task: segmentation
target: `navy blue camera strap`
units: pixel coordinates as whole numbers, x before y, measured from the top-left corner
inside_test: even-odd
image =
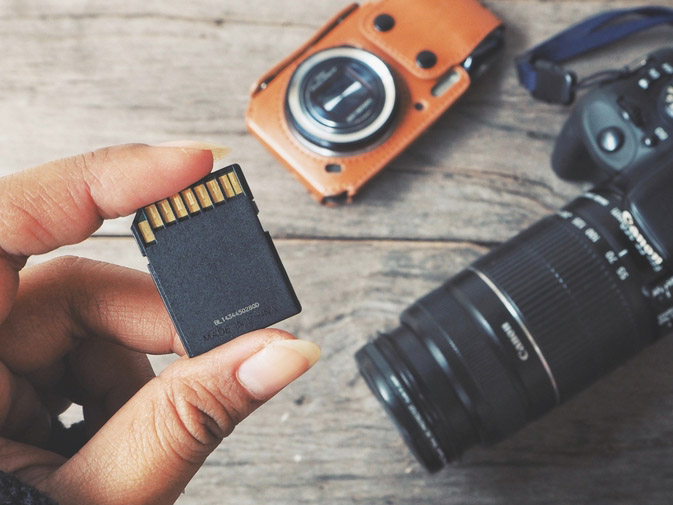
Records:
[[[535,98],[552,103],[570,104],[573,100],[578,84],[576,75],[558,64],[573,57],[611,43],[637,32],[665,23],[673,23],[673,9],[659,6],[642,7],[607,11],[586,19],[576,24],[545,41],[515,59],[519,81]]]

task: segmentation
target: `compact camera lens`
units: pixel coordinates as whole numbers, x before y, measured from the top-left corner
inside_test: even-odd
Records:
[[[286,110],[290,124],[302,138],[317,147],[341,153],[358,150],[372,145],[386,133],[394,117],[397,95],[393,76],[386,64],[374,54],[353,47],[337,47],[315,53],[298,66],[289,84],[286,99]]]
[[[432,472],[440,469],[474,444],[492,444],[504,438],[572,396],[625,361],[655,339],[670,331],[673,322],[661,315],[673,312],[673,272],[666,270],[642,230],[646,230],[624,206],[625,198],[618,189],[596,189],[572,202],[556,214],[546,218],[483,257],[403,312],[399,328],[381,335],[358,351],[356,358],[362,375],[390,416],[415,455]],[[658,282],[665,287],[651,287]]]

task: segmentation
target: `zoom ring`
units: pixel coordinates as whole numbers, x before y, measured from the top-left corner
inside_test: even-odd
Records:
[[[576,228],[557,216],[549,216],[488,255],[475,262],[474,267],[482,272],[510,299],[540,350],[556,383],[561,401],[565,400],[624,361],[643,345],[638,342],[640,328],[615,275],[606,265],[595,245]]]
[[[502,365],[499,357],[485,335],[484,330],[470,312],[466,299],[461,293],[472,277],[469,273],[463,272],[440,288],[426,295],[402,314],[401,320],[419,335],[424,335],[424,342],[439,369],[446,371],[446,387],[438,388],[439,380],[428,381],[427,388],[432,391],[434,385],[445,398],[449,389],[455,388],[470,416],[472,424],[477,427],[482,442],[493,443],[519,428],[526,420],[526,407],[524,398],[519,394],[512,378]],[[417,370],[418,376],[429,376],[429,366]],[[455,407],[447,408],[447,417]],[[440,352],[431,352],[434,347]],[[444,407],[449,405],[444,399]]]

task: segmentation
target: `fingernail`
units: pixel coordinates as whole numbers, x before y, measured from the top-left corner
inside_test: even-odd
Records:
[[[178,141],[174,141],[162,143],[157,145],[159,147],[177,147],[189,149],[208,150],[212,152],[213,157],[213,161],[217,161],[227,156],[231,151],[231,149],[227,147],[215,144],[205,142],[190,140],[180,140]]]
[[[314,343],[302,340],[280,340],[271,343],[250,357],[239,367],[237,375],[240,383],[257,399],[265,399],[271,397],[309,369],[317,362],[320,356],[320,348]]]

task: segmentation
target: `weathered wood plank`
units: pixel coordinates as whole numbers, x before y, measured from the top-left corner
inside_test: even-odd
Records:
[[[392,505],[452,503],[462,505],[593,503],[597,504],[670,503],[673,474],[668,470],[673,451],[673,382],[669,379],[673,341],[669,339],[661,342],[583,394],[495,448],[473,450],[459,463],[435,476],[429,476],[416,464],[355,369],[353,353],[379,330],[394,326],[400,309],[484,252],[481,248],[459,245],[369,241],[348,242],[281,240],[277,246],[304,306],[304,312],[281,326],[322,345],[323,359],[314,369],[240,425],[199,472],[178,503],[185,504],[345,504]],[[62,251],[119,263],[136,269],[145,266],[131,239],[94,239]],[[155,361],[161,368],[167,360]]]
[[[305,39],[333,11],[348,2],[315,1],[308,10],[299,2],[212,2],[203,0],[178,7],[159,3],[119,2],[113,6],[100,2],[29,3],[9,2],[0,12],[0,48],[5,56],[0,83],[0,173],[7,173],[39,162],[104,145],[134,141],[154,143],[177,138],[202,138],[233,146],[233,159],[242,163],[261,206],[265,223],[275,235],[294,237],[343,237],[501,241],[563,203],[578,192],[578,188],[558,181],[548,168],[554,138],[568,110],[535,102],[517,85],[511,59],[516,54],[555,31],[605,7],[631,5],[627,2],[536,2],[517,0],[489,2],[508,25],[508,46],[502,62],[452,110],[364,191],[354,206],[329,210],[316,205],[287,172],[244,130],[243,119],[249,85],[263,71]],[[663,29],[634,38],[575,65],[580,72],[588,72],[593,64],[612,65],[624,62],[664,42]],[[129,220],[107,223],[100,233],[127,235]]]

